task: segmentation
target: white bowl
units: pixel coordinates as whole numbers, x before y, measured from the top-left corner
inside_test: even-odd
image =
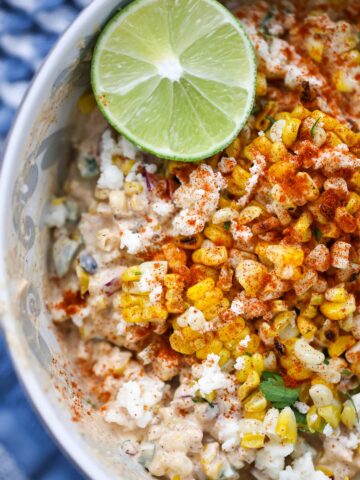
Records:
[[[6,145],[0,183],[0,269],[2,317],[6,337],[17,372],[34,406],[53,435],[63,449],[89,478],[100,480],[112,478],[127,480],[150,479],[139,464],[121,452],[119,439],[114,428],[104,423],[97,414],[86,415],[86,401],[74,410],[74,405],[78,402],[71,369],[63,355],[51,324],[44,293],[47,283],[47,262],[48,234],[43,222],[44,207],[50,195],[62,181],[66,172],[66,162],[70,153],[69,134],[72,128],[73,112],[78,98],[89,86],[89,61],[94,39],[98,30],[115,10],[126,3],[118,0],[94,0],[79,16],[60,39],[46,60],[33,82],[20,109]],[[71,420],[75,416],[78,421]]]

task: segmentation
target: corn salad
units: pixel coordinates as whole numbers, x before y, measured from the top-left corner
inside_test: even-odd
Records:
[[[52,228],[54,293],[50,306],[54,321],[76,339],[76,374],[86,380],[94,407],[108,423],[118,425],[122,448],[154,476],[173,480],[238,479],[244,470],[257,479],[352,479],[360,470],[360,314],[359,310],[360,266],[360,83],[359,6],[354,2],[287,4],[257,1],[250,7],[239,3],[234,12],[242,20],[257,52],[258,68],[256,104],[246,126],[224,151],[200,162],[190,164],[161,160],[148,156],[104,126],[90,94],[86,93],[79,102],[82,140],[61,194],[50,201],[46,223]]]

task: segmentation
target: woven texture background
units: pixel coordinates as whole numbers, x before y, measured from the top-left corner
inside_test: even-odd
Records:
[[[79,12],[91,0],[0,0],[0,153],[17,108],[34,74],[44,58],[60,34],[74,19]],[[19,385],[9,358],[4,340],[0,332],[0,480],[79,480],[83,478],[57,448],[38,420]]]

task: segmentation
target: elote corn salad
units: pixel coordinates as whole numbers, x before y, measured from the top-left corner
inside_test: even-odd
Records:
[[[92,403],[106,421],[118,426],[120,448],[143,465],[153,476],[171,480],[228,480],[241,478],[293,480],[353,479],[360,470],[360,275],[360,82],[360,3],[334,0],[327,4],[318,0],[296,5],[286,2],[239,4],[230,5],[243,23],[256,50],[258,65],[256,104],[245,128],[225,151],[198,163],[176,163],[145,154],[113,131],[97,111],[91,94],[84,94],[79,101],[79,129],[74,135],[75,159],[61,195],[50,200],[46,221],[52,232],[52,291],[49,307],[54,321],[76,344],[76,369],[87,384]]]

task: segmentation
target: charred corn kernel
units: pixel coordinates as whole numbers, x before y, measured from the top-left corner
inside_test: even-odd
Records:
[[[267,84],[266,75],[262,72],[258,72],[257,76],[256,85],[256,95],[258,96],[262,96],[266,95],[267,91]]]
[[[263,447],[264,445],[265,440],[265,436],[264,434],[256,433],[245,433],[242,438],[241,441],[241,447],[245,448],[254,449],[258,449]]]
[[[285,145],[285,146],[289,148],[295,141],[297,137],[299,128],[301,124],[301,120],[300,120],[296,118],[290,118],[288,119],[287,119],[284,127],[282,133],[282,140]]]
[[[254,370],[251,370],[248,376],[243,384],[238,388],[238,392],[237,392],[239,400],[241,401],[245,399],[251,392],[259,386],[260,382],[260,377],[258,373]]]
[[[205,360],[209,354],[219,354],[223,347],[223,343],[220,341],[216,339],[214,339],[207,344],[202,348],[197,350],[196,353],[196,357],[199,359]]]
[[[253,354],[251,358],[251,363],[254,370],[260,375],[261,375],[264,370],[264,358],[262,354],[257,352]]]
[[[351,214],[355,214],[360,208],[360,197],[357,193],[353,192],[350,192],[348,201],[345,208]]]
[[[232,237],[231,233],[227,231],[220,225],[213,224],[205,228],[204,233],[205,237],[212,241],[216,246],[223,246],[231,249],[232,243]]]
[[[353,346],[356,342],[356,341],[352,335],[343,335],[338,337],[336,341],[331,343],[328,347],[328,352],[330,356],[332,358],[341,356],[343,353]]]
[[[78,107],[81,113],[84,114],[89,114],[96,109],[96,102],[94,97],[92,93],[88,92],[86,93],[85,93],[79,98],[78,103]]]
[[[240,284],[244,289],[247,295],[251,296],[255,296],[263,287],[266,281],[268,274],[266,267],[259,262],[249,259],[241,262],[237,265],[235,273],[237,279]]]
[[[141,277],[142,273],[139,268],[139,266],[131,266],[133,267],[129,267],[121,276],[121,280],[124,282],[128,282],[139,281]]]
[[[198,249],[201,245],[204,239],[203,235],[201,234],[195,234],[197,235],[189,236],[181,236],[177,237],[174,241],[177,246],[182,248],[186,250],[194,250]]]
[[[79,282],[80,290],[81,295],[83,295],[88,291],[90,276],[80,265],[76,265],[76,274]]]
[[[241,358],[241,369],[237,370],[236,371],[235,375],[237,380],[241,383],[245,382],[249,375],[252,368],[251,358],[247,355],[243,355],[243,356],[237,358]]]
[[[317,465],[315,468],[316,471],[320,471],[322,472],[330,478],[333,478],[334,474],[332,470],[331,471],[328,467],[321,465]]]
[[[353,92],[355,87],[354,82],[354,80],[350,77],[349,76],[346,71],[342,70],[340,71],[336,71],[333,75],[333,81],[337,90],[343,93],[349,93]]]
[[[204,297],[205,293],[210,291],[214,289],[215,287],[215,281],[211,278],[207,278],[197,283],[188,289],[186,293],[187,296],[190,300],[195,301],[202,299]]]
[[[336,405],[327,405],[329,406],[318,407],[317,411],[320,416],[329,424],[334,428],[337,428],[340,422],[341,408]]]
[[[245,192],[245,188],[242,188],[235,183],[234,179],[230,177],[231,178],[227,178],[227,191],[232,195],[236,197],[241,197]]]
[[[325,424],[324,420],[319,415],[315,406],[311,406],[306,415],[308,429],[312,432],[322,432],[323,429]]]
[[[226,247],[221,246],[219,247],[202,248],[195,250],[192,256],[194,263],[199,263],[208,266],[218,266],[222,264],[227,261],[228,255]]]
[[[221,366],[225,365],[228,361],[230,359],[231,355],[229,350],[222,348],[218,354],[219,358],[220,356],[219,362],[218,362],[220,366]]]
[[[311,226],[312,222],[312,216],[309,212],[305,211],[299,218],[293,227],[294,231],[299,239],[300,242],[309,242],[312,236],[312,233],[309,227]]]
[[[236,185],[243,190],[245,188],[246,184],[250,177],[250,173],[243,168],[241,166],[237,165],[232,172],[232,177]]]
[[[312,114],[312,113],[301,104],[299,104],[295,106],[291,113],[291,116],[298,119],[303,120]]]
[[[258,391],[249,396],[244,405],[244,408],[246,412],[255,413],[261,412],[265,410],[267,406],[267,401],[265,397],[262,392]]]
[[[241,141],[237,136],[233,141],[225,150],[227,156],[230,157],[236,158],[240,155],[241,151]]]
[[[332,302],[325,301],[320,307],[320,309],[324,316],[332,320],[343,320],[349,315],[355,312],[356,308],[355,299],[353,295],[349,295],[348,301],[342,303]]]
[[[348,428],[351,429],[357,424],[357,415],[352,401],[348,400],[346,400],[343,405],[343,407],[340,418],[342,423]]]
[[[316,62],[320,63],[322,60],[324,49],[324,44],[322,41],[311,36],[312,37],[307,37],[305,44],[306,48],[306,49],[310,57]]]
[[[311,339],[315,334],[317,330],[317,328],[313,322],[307,318],[301,315],[299,315],[296,321],[299,331],[303,337],[307,339]]]
[[[285,407],[280,413],[278,419],[276,427],[276,432],[279,436],[282,442],[295,444],[297,439],[297,425],[295,415],[293,411],[290,407]]]
[[[245,326],[245,321],[241,317],[237,317],[237,318],[234,322],[230,322],[218,328],[217,333],[220,340],[224,342],[227,342],[241,338],[242,332]]]

